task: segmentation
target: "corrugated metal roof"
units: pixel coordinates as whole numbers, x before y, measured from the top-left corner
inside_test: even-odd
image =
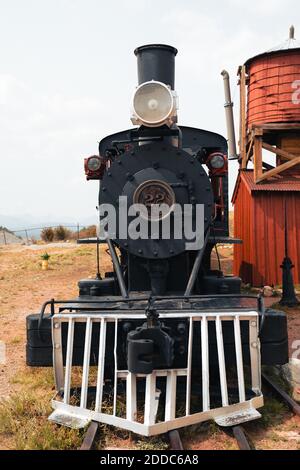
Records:
[[[289,38],[280,44],[266,51],[266,53],[268,53],[285,50],[296,49],[300,48],[300,41],[295,39],[296,38]]]
[[[270,179],[258,184],[254,182],[254,174],[253,170],[240,170],[235,186],[233,193],[232,200],[233,205],[238,195],[239,186],[242,179],[250,191],[296,191],[296,192],[300,191],[300,174],[295,176],[282,176],[274,177]]]
[[[300,175],[294,176],[281,176],[270,178],[270,180],[266,180],[263,182],[258,184],[254,182],[254,174],[253,170],[248,170],[244,171],[241,171],[240,174],[241,177],[245,182],[251,191],[300,191]]]

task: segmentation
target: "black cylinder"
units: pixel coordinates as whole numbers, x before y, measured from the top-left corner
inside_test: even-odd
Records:
[[[175,80],[175,57],[177,53],[177,49],[171,46],[158,44],[154,44],[152,45],[146,45],[136,48],[134,52],[137,57],[138,75],[138,83],[139,85],[145,82],[153,80],[162,82],[165,84],[170,86],[172,90],[174,90]]]

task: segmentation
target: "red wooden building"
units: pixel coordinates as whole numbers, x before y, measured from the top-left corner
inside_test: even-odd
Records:
[[[282,283],[282,271],[280,267],[285,255],[285,217],[286,219],[288,254],[295,266],[293,273],[295,283],[300,284],[300,80],[300,42],[294,38],[294,27],[290,27],[290,37],[282,44],[266,52],[247,60],[244,65],[239,67],[240,103],[240,135],[239,139],[240,155],[240,169],[233,196],[234,212],[234,236],[243,239],[243,244],[234,247],[234,272],[242,278],[245,283],[249,283],[253,286],[277,285]],[[272,156],[271,162],[265,159]]]
[[[288,239],[288,253],[295,266],[293,273],[295,283],[300,283],[300,174],[279,177],[266,180],[263,184],[255,183],[253,170],[246,169],[239,172],[232,200],[234,207],[234,236],[243,239],[243,244],[234,246],[234,274],[239,275],[245,283],[249,283],[253,286],[277,285],[282,283],[282,271],[280,266],[285,254],[285,210],[286,212]]]

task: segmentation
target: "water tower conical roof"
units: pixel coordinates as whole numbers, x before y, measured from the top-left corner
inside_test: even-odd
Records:
[[[262,53],[260,53],[248,59],[245,63],[245,65],[247,65],[255,59],[258,58],[269,55],[269,54],[278,53],[285,51],[300,49],[300,40],[295,39],[294,35],[295,31],[294,26],[291,26],[289,32],[289,38],[272,48]]]

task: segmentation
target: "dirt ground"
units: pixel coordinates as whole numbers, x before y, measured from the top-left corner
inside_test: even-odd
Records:
[[[94,277],[96,269],[94,245],[79,246],[73,243],[64,244],[21,246],[0,246],[0,340],[6,344],[6,363],[0,366],[0,399],[3,400],[22,392],[30,386],[34,393],[39,394],[39,384],[41,390],[50,396],[53,391],[52,370],[40,372],[25,366],[25,349],[26,341],[25,318],[28,313],[38,313],[43,302],[52,298],[67,299],[77,295],[77,283],[79,279]],[[246,424],[245,428],[257,449],[300,449],[300,419],[293,416],[283,405],[272,398],[267,398],[262,420]],[[222,432],[212,423],[186,428],[182,433],[185,448],[196,449],[237,449],[235,439]],[[135,448],[164,448],[165,444],[158,440],[140,440],[121,433],[114,433],[106,428],[106,435],[101,448]],[[1,430],[0,421],[0,448],[30,448],[30,442],[24,436],[21,444],[15,439],[13,425],[6,434],[5,427]],[[300,308],[288,311],[290,341],[300,338]],[[230,273],[232,265],[232,252],[230,248],[222,248],[220,252],[221,262],[225,272]],[[110,269],[110,261],[105,251],[105,247],[101,245],[101,274]],[[41,271],[41,255],[46,252],[50,255],[49,270]],[[56,448],[57,443],[51,440],[47,447],[43,444],[31,444],[39,448]],[[47,433],[56,433],[55,424],[47,424]],[[39,418],[39,426],[47,421],[43,414]],[[277,299],[267,299],[267,305],[273,304]],[[61,439],[71,439],[69,435],[64,434]],[[32,419],[36,418],[33,404]],[[76,445],[72,442],[68,444],[71,448]],[[35,376],[37,381],[32,385]]]

